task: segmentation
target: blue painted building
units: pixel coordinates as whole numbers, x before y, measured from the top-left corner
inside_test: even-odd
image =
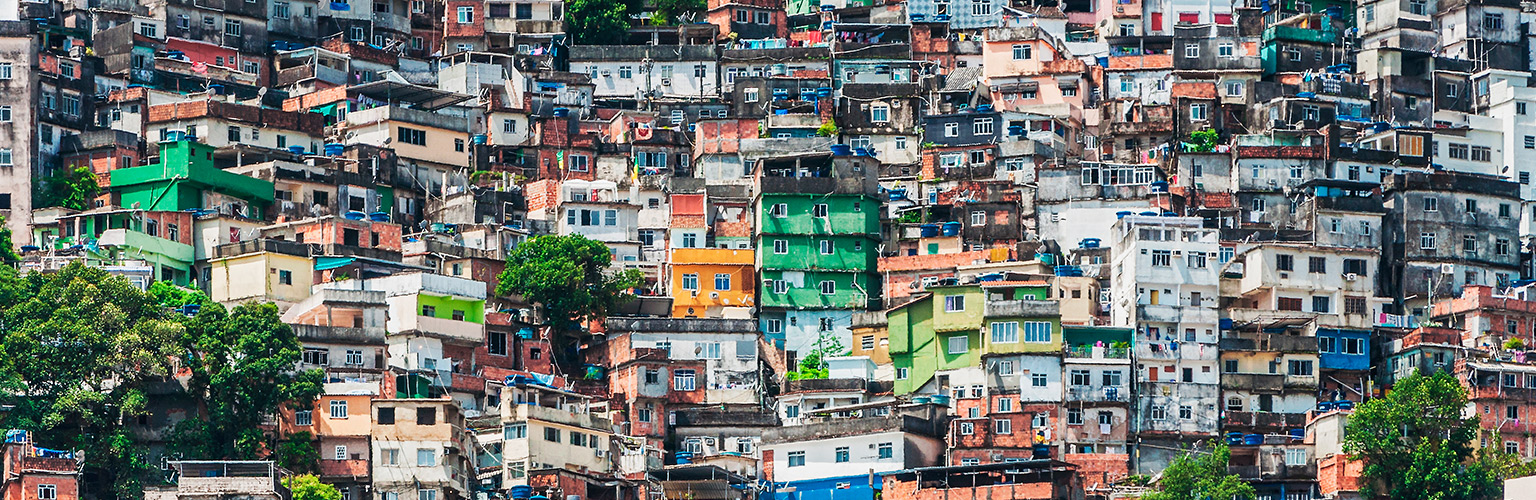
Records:
[[[1318,354],[1320,374],[1318,399],[1319,403],[1345,400],[1359,402],[1369,393],[1370,382],[1369,371],[1371,364],[1371,332],[1366,330],[1327,328],[1318,328],[1315,335],[1318,343]]]
[[[775,483],[774,500],[873,500],[880,489],[881,479],[879,475],[862,474],[858,475]]]

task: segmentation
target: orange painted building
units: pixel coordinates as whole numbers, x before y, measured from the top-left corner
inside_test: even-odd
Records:
[[[3,494],[3,500],[75,500],[79,499],[78,484],[80,463],[73,452],[51,450],[36,447],[31,440],[32,434],[13,430],[6,433],[0,448],[0,490]]]
[[[733,317],[748,318],[755,303],[754,250],[742,249],[695,248],[674,248],[671,257],[671,294],[673,298],[673,317]],[[741,315],[727,315],[734,310]]]

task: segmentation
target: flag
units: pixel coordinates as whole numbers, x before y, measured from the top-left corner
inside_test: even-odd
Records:
[[[206,74],[208,71],[208,66],[203,62],[194,62],[191,68],[195,73],[202,74]]]

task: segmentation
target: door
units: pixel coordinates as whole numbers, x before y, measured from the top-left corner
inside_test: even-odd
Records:
[[[1158,381],[1158,371],[1157,367],[1153,366],[1148,366],[1148,380],[1154,382]]]
[[[1259,395],[1259,410],[1262,412],[1271,412],[1273,403],[1273,395]]]

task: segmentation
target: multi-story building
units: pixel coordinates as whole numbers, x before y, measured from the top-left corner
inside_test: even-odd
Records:
[[[1520,275],[1517,241],[1520,218],[1514,211],[1521,206],[1518,184],[1497,177],[1445,171],[1397,172],[1382,182],[1387,212],[1383,219],[1382,269],[1380,285],[1382,293],[1397,300],[1398,312],[1422,311],[1425,305],[1454,295],[1454,290],[1467,285],[1507,286]]]
[[[1138,362],[1136,411],[1131,423],[1140,441],[1133,470],[1160,470],[1173,457],[1165,450],[1178,448],[1178,442],[1216,435],[1219,426],[1218,311],[1219,244],[1216,231],[1205,227],[1200,218],[1127,215],[1115,222],[1112,241],[1112,300],[1110,316],[1114,326],[1135,327],[1134,355]]]
[[[381,398],[373,400],[367,416],[348,416],[372,421],[371,435],[372,493],[387,498],[409,497],[451,500],[470,498],[475,445],[468,431],[464,414],[453,399],[403,399]]]
[[[877,160],[867,156],[835,156],[826,152],[767,158],[758,161],[756,202],[757,264],[760,269],[759,318],[766,335],[791,354],[792,359],[816,349],[824,335],[834,335],[845,349],[850,343],[851,317],[855,311],[878,307],[880,296],[875,264],[880,241]]]

